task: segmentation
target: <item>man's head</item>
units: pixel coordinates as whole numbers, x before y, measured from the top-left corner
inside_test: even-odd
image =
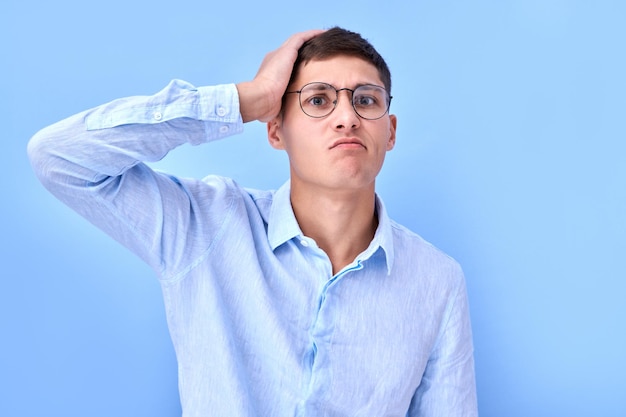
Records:
[[[391,76],[390,71],[385,61],[372,45],[359,34],[338,27],[334,27],[305,42],[298,52],[298,56],[289,83],[290,84],[297,78],[302,66],[311,61],[321,61],[339,56],[345,56],[356,57],[370,63],[378,70],[379,76],[386,90],[391,94]]]
[[[339,28],[333,28],[318,35],[308,41],[300,48],[287,90],[283,98],[282,109],[278,116],[268,123],[268,140],[274,148],[286,151],[289,157],[292,189],[361,190],[373,193],[375,179],[382,166],[386,152],[394,148],[397,118],[388,112],[390,99],[388,92],[391,84],[390,73],[384,60],[369,43],[358,34]]]

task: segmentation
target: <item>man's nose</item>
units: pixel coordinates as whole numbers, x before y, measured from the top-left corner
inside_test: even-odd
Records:
[[[343,89],[338,91],[337,96],[337,100],[333,114],[335,118],[335,124],[336,128],[344,128],[349,127],[354,128],[360,126],[360,118],[353,107],[352,100],[352,91],[348,89]]]

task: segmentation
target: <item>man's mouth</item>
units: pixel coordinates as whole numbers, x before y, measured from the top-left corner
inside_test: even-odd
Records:
[[[330,149],[339,148],[343,148],[350,149],[352,148],[357,149],[362,148],[367,149],[363,142],[360,139],[353,137],[349,138],[342,138],[335,141],[330,147]]]

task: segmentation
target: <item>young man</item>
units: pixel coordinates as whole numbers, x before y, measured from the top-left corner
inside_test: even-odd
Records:
[[[177,80],[154,96],[120,99],[74,116],[42,130],[29,143],[29,153],[36,172],[48,190],[136,253],[156,270],[163,289],[169,327],[179,363],[179,385],[184,416],[476,416],[472,341],[464,278],[458,264],[413,233],[390,220],[375,190],[375,179],[396,138],[396,117],[389,114],[391,80],[386,63],[369,43],[354,33],[336,27],[327,31],[308,31],[291,36],[279,49],[267,55],[253,81],[238,84],[196,88]],[[214,175],[201,180],[186,180],[153,172],[144,162],[157,160],[182,143],[200,144],[241,132],[244,121],[266,121],[270,146],[288,152],[291,179],[276,192],[244,189],[232,180]]]

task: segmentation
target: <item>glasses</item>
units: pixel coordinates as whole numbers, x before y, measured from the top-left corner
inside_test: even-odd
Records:
[[[357,115],[364,119],[371,120],[381,119],[387,113],[392,98],[386,90],[382,87],[374,85],[361,85],[354,89],[345,88],[337,89],[333,86],[329,84],[320,82],[314,82],[305,85],[299,91],[289,91],[284,94],[298,94],[300,107],[305,114],[314,118],[321,118],[326,116],[333,112],[337,105],[339,92],[344,90],[352,92],[352,105]]]

